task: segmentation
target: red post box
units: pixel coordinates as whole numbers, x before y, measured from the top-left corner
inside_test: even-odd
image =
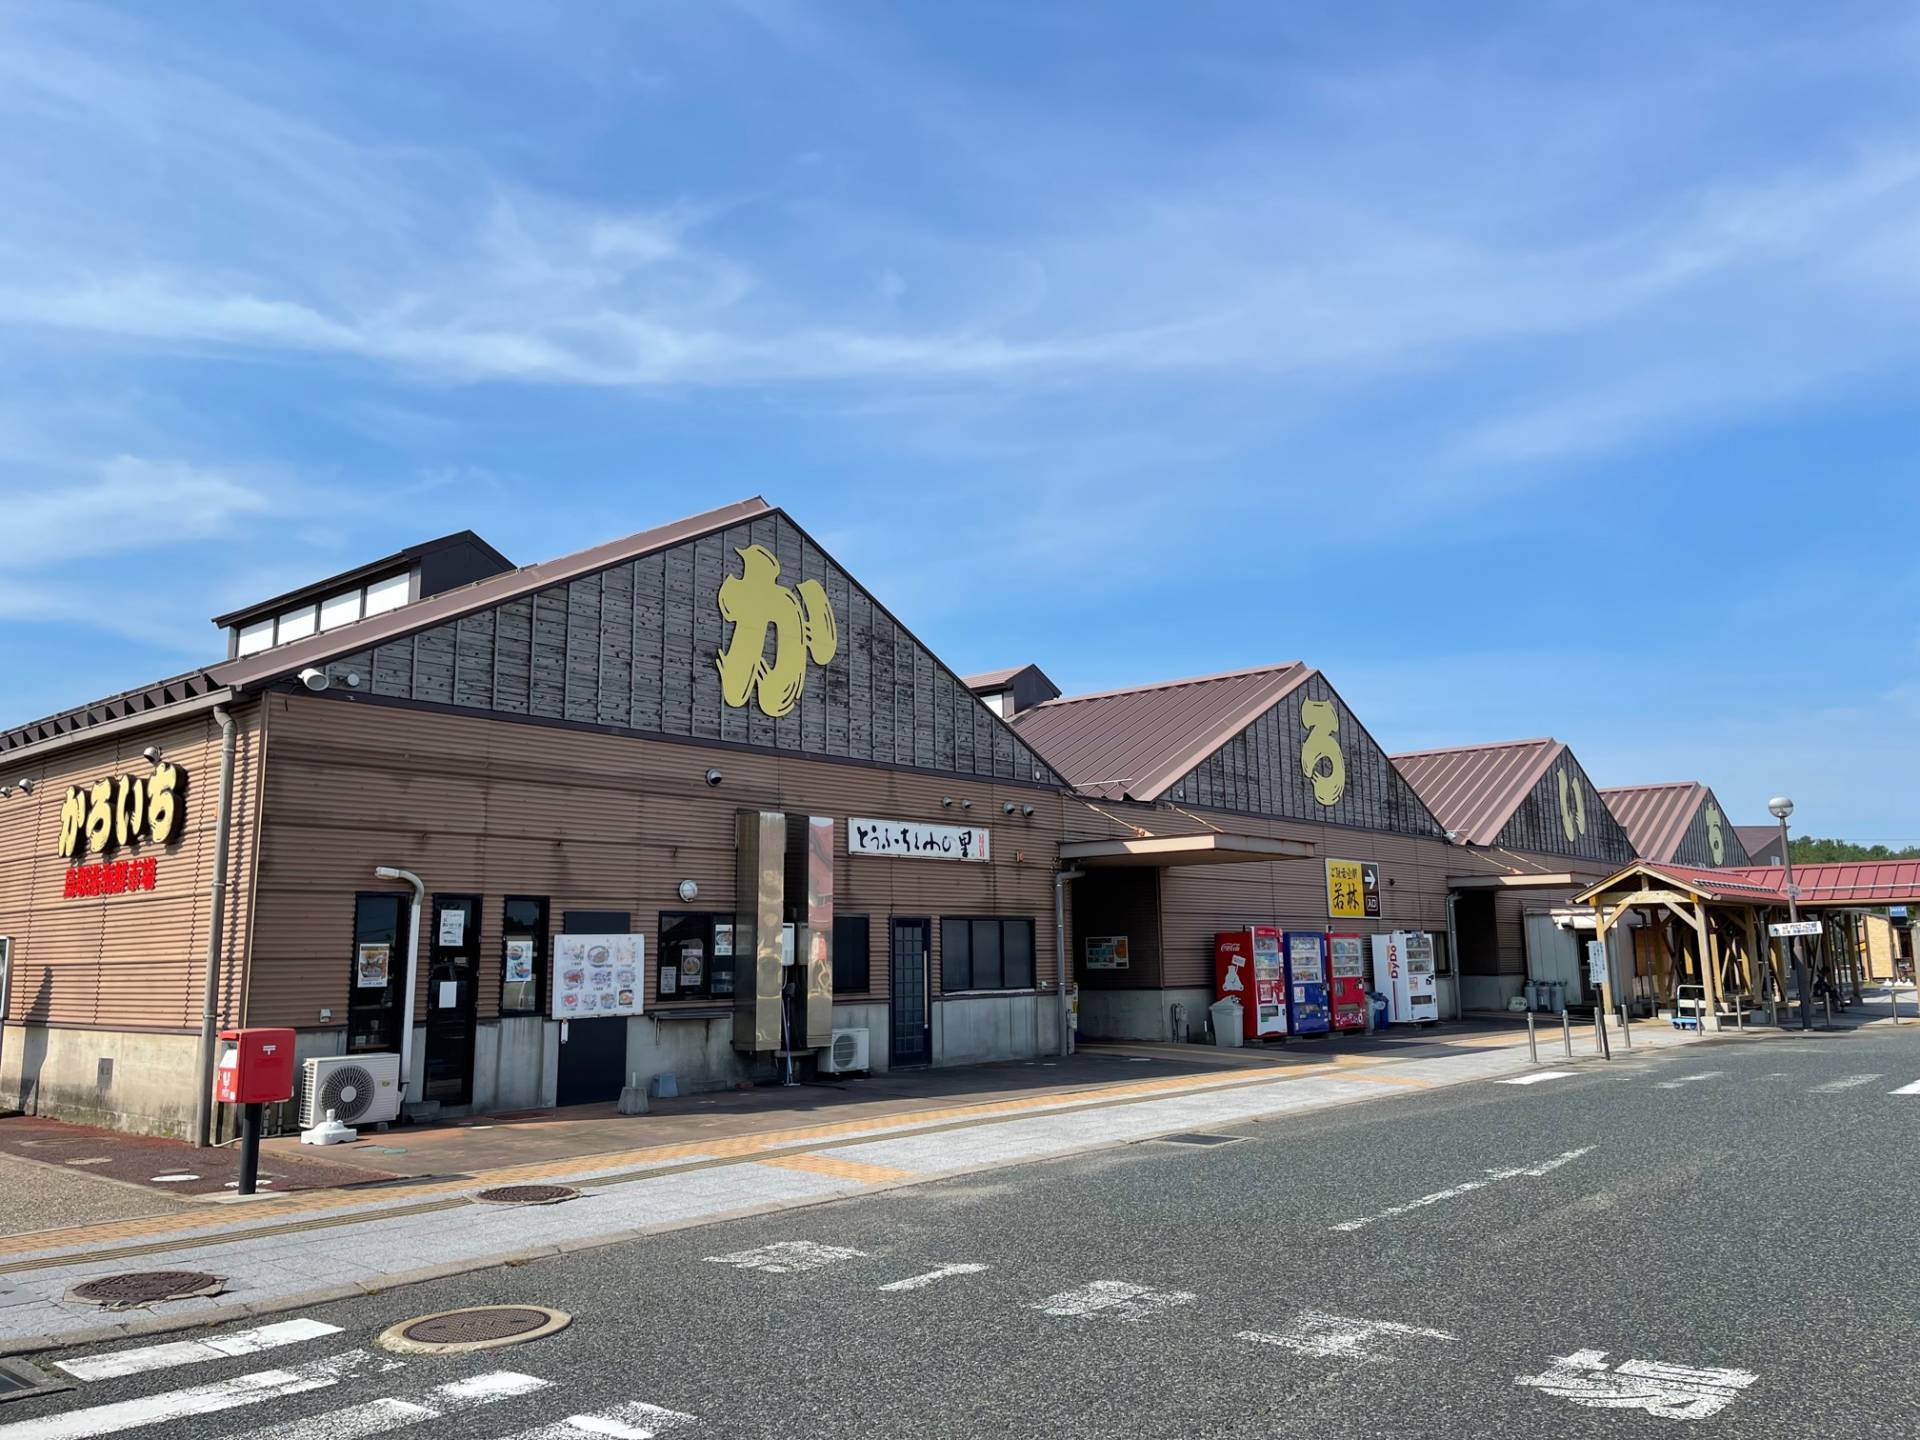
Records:
[[[215,1099],[220,1102],[247,1105],[281,1102],[293,1095],[295,1031],[283,1028],[251,1028],[222,1031],[219,1039],[235,1043],[221,1057],[216,1072]]]

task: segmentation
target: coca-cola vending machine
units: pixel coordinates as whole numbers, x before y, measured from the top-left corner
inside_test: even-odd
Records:
[[[1244,1037],[1249,1041],[1288,1035],[1285,977],[1280,930],[1273,926],[1253,926],[1246,929],[1216,933],[1216,999],[1236,998],[1242,1006]]]
[[[1335,1031],[1358,1031],[1366,1029],[1366,938],[1357,934],[1331,933],[1327,936],[1331,977],[1330,986],[1331,1024]]]

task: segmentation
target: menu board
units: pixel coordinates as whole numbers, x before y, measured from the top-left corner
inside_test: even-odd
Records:
[[[601,935],[563,934],[553,937],[551,1018],[568,1020],[642,1014],[644,997],[643,936],[636,934]]]

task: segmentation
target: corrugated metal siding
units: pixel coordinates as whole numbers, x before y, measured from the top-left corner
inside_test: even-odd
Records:
[[[1155,988],[1161,984],[1161,925],[1159,872],[1153,868],[1092,869],[1069,887],[1073,898],[1072,948],[1070,957],[1081,985],[1096,990]],[[1129,965],[1126,970],[1092,970],[1084,968],[1086,938],[1093,935],[1124,935],[1128,939]]]
[[[501,909],[507,895],[547,896],[556,930],[565,909],[627,910],[653,951],[663,910],[731,911],[734,901],[734,815],[745,807],[835,816],[837,910],[870,915],[872,999],[886,996],[888,916],[933,918],[933,982],[939,987],[940,916],[1017,915],[1034,919],[1037,975],[1050,985],[1054,971],[1051,875],[1066,797],[1055,791],[933,776],[754,750],[718,752],[710,747],[299,696],[274,696],[258,887],[259,912],[248,1022],[312,1028],[345,1022],[355,892],[388,888],[372,877],[374,865],[413,868],[432,892],[482,895],[479,1015],[498,1014]],[[992,831],[996,859],[986,865],[846,856],[845,818],[853,814],[979,825]],[[700,896],[688,906],[676,897],[681,879],[696,881]],[[1033,818],[1004,816],[1000,804],[1033,804]],[[945,794],[973,801],[971,812],[941,806]],[[716,789],[701,778],[711,765],[726,777]]]
[[[0,934],[12,938],[12,967],[5,1019],[12,1023],[166,1031],[198,1031],[201,1011],[218,800],[220,729],[208,713],[114,736],[23,768],[37,788],[0,802]],[[63,895],[67,863],[57,854],[60,813],[67,788],[126,773],[148,774],[141,750],[155,744],[187,777],[181,792],[185,815],[173,841],[157,852],[151,845],[121,847],[101,859],[154,856],[159,864],[155,891],[69,900]],[[262,771],[258,707],[240,707],[234,712],[238,728],[222,979],[221,1023],[233,1023],[244,986],[255,810]]]

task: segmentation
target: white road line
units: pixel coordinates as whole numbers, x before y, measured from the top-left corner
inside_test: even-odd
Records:
[[[880,1286],[878,1290],[883,1293],[891,1293],[918,1290],[949,1276],[980,1273],[989,1268],[986,1264],[964,1262],[944,1265],[930,1272]]]
[[[1920,1094],[1920,1080],[1889,1092],[1894,1095],[1911,1095]]]
[[[699,1422],[695,1416],[642,1402],[630,1402],[603,1411],[573,1415],[559,1422],[522,1432],[510,1440],[596,1440],[645,1440],[697,1426]]]
[[[1659,1418],[1682,1420],[1705,1419],[1727,1406],[1758,1379],[1757,1373],[1737,1369],[1686,1367],[1656,1361],[1628,1360],[1609,1370],[1606,1351],[1587,1349],[1553,1359],[1551,1369],[1535,1376],[1515,1376],[1515,1384],[1535,1388],[1583,1407],[1605,1409],[1639,1409]]]
[[[1881,1078],[1880,1073],[1851,1075],[1813,1087],[1807,1093],[1824,1094],[1837,1093],[1870,1083]]]
[[[1719,1071],[1708,1071],[1680,1077],[1673,1080],[1657,1083],[1656,1088],[1671,1089],[1676,1089],[1691,1083],[1716,1078],[1726,1073]]]
[[[1306,1310],[1297,1317],[1291,1330],[1281,1333],[1242,1331],[1235,1338],[1278,1347],[1321,1358],[1380,1360],[1391,1358],[1368,1346],[1370,1342],[1385,1336],[1453,1341],[1459,1337],[1447,1332],[1393,1322],[1339,1316],[1316,1310]]]
[[[376,1365],[375,1357],[365,1350],[355,1350],[291,1370],[269,1370],[171,1392],[0,1426],[0,1440],[89,1440],[93,1437],[112,1435],[189,1416],[210,1414],[328,1387]]]
[[[1141,1323],[1168,1310],[1192,1304],[1198,1298],[1191,1292],[1154,1290],[1148,1287],[1117,1281],[1095,1281],[1078,1289],[1058,1294],[1025,1307],[1060,1317]]]
[[[864,1257],[865,1252],[849,1247],[830,1246],[806,1241],[788,1241],[719,1256],[704,1257],[707,1263],[715,1263],[774,1274],[799,1273],[816,1269],[847,1259]]]
[[[1388,1208],[1375,1214],[1334,1224],[1331,1229],[1338,1232],[1358,1231],[1380,1221],[1390,1219],[1485,1188],[1491,1184],[1523,1176],[1534,1177],[1543,1176],[1590,1152],[1595,1146],[1586,1146],[1563,1153],[1544,1162],[1485,1171],[1487,1178],[1467,1181]]]
[[[1569,1077],[1578,1073],[1562,1070],[1550,1070],[1532,1073],[1494,1082],[1507,1085],[1530,1085],[1553,1079]]]
[[[414,1401],[387,1397],[305,1418],[294,1423],[269,1425],[235,1440],[361,1440],[549,1388],[551,1382],[520,1373],[502,1371],[482,1374],[439,1386]]]
[[[219,1336],[173,1342],[56,1362],[56,1368],[81,1381],[98,1381],[209,1360],[253,1354],[310,1339],[340,1333],[340,1327],[310,1319],[302,1318]]]

